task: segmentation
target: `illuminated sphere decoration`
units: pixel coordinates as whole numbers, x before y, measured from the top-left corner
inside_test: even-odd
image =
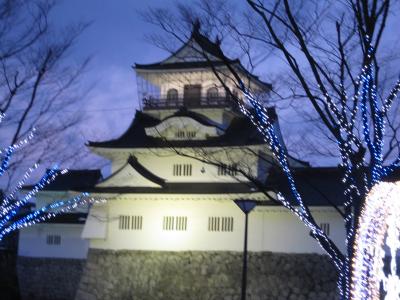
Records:
[[[393,183],[381,182],[372,188],[367,198],[359,219],[359,225],[357,229],[354,246],[354,256],[352,260],[351,297],[352,300],[393,300],[400,299],[400,280],[397,274],[396,253],[400,248],[400,181]],[[389,270],[384,271],[384,259],[386,254],[390,254]]]

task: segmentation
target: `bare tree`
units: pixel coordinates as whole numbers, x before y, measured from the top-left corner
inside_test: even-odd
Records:
[[[278,197],[278,201],[300,218],[311,231],[312,235],[331,258],[339,274],[338,286],[342,299],[349,299],[351,294],[352,262],[354,251],[355,232],[359,226],[358,218],[364,206],[368,192],[377,183],[395,174],[400,162],[399,127],[399,105],[395,100],[400,88],[400,82],[395,80],[387,64],[391,49],[385,39],[388,35],[385,30],[391,15],[395,9],[390,0],[372,1],[365,0],[327,1],[299,1],[279,0],[275,1],[247,0],[247,6],[240,22],[233,23],[234,19],[227,9],[216,10],[211,1],[202,1],[195,12],[184,6],[177,6],[183,24],[189,24],[197,18],[205,21],[205,30],[212,34],[221,33],[230,34],[226,40],[238,43],[239,49],[245,50],[250,66],[254,65],[253,53],[266,51],[260,62],[271,55],[278,55],[285,63],[289,73],[287,95],[278,99],[291,98],[291,104],[303,106],[311,119],[319,120],[315,127],[330,140],[327,149],[330,154],[335,154],[341,167],[344,199],[344,222],[346,230],[346,250],[343,254],[335,244],[319,227],[299,192],[291,167],[286,148],[278,138],[264,105],[254,97],[254,92],[246,86],[237,71],[221,49],[219,55],[229,69],[231,77],[247,99],[244,103],[237,99],[243,113],[249,117],[264,137],[288,182],[293,195],[289,200]],[[151,10],[146,19],[183,41],[181,32],[175,30],[175,22],[165,22],[172,19],[171,12],[164,10]],[[215,74],[223,85],[225,75],[213,68]],[[252,52],[249,44],[256,45],[258,51]],[[391,60],[391,68],[396,60]],[[325,153],[321,147],[317,150]],[[157,38],[158,44],[163,46]]]
[[[21,171],[37,162],[50,162],[56,160],[60,162],[73,158],[82,150],[78,147],[64,147],[68,143],[68,135],[70,131],[82,118],[77,107],[82,96],[83,90],[78,88],[78,81],[88,63],[88,59],[80,63],[73,62],[70,56],[73,47],[77,39],[88,24],[84,23],[73,25],[57,30],[50,20],[50,14],[55,5],[55,1],[47,0],[0,0],[0,112],[5,115],[2,126],[1,145],[5,147],[14,144],[36,128],[35,138],[32,142],[31,147],[28,151],[20,150],[9,166],[8,181],[3,183],[3,188],[7,188],[13,176],[21,175]]]

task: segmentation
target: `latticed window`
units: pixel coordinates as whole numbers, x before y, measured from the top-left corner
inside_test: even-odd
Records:
[[[119,223],[118,228],[121,230],[140,230],[142,229],[143,221],[143,217],[141,216],[119,215]]]
[[[191,176],[192,174],[192,165],[190,164],[174,164],[173,167],[173,176]]]
[[[218,90],[216,87],[212,87],[207,90],[207,98],[210,99],[214,99],[218,98],[219,95]]]
[[[195,138],[196,136],[196,131],[187,131],[179,130],[175,132],[175,138],[184,139],[184,138],[191,139]]]
[[[178,138],[183,138],[181,139],[185,138],[185,131],[179,130],[175,132],[175,137]]]
[[[208,231],[219,232],[217,231],[224,232],[232,232],[233,230],[233,224],[234,218],[232,217],[209,217],[208,220]]]
[[[169,89],[167,92],[167,100],[178,100],[178,93],[177,89]]]
[[[195,138],[196,136],[196,131],[187,131],[186,133],[186,137],[189,139]]]
[[[186,231],[187,229],[187,217],[183,216],[178,216],[176,217],[175,230],[180,231]]]
[[[46,239],[46,243],[49,245],[60,245],[61,243],[61,236],[59,235],[47,235]]]
[[[185,216],[164,216],[163,221],[163,230],[170,231],[186,231],[187,229],[187,217]]]
[[[222,164],[218,166],[218,175],[221,176],[236,176],[238,172],[237,171],[237,164]]]
[[[328,223],[321,223],[320,226],[323,232],[327,235],[331,234],[330,233],[330,224]]]

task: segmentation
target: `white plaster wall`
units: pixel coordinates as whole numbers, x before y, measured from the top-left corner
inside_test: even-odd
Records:
[[[169,140],[187,140],[187,138],[176,138],[175,133],[179,130],[188,131],[192,131],[196,133],[195,137],[190,138],[190,140],[205,140],[209,137],[216,137],[222,134],[216,127],[212,126],[206,126],[191,118],[187,117],[174,117],[166,120],[154,127],[149,127],[145,129],[147,136],[151,136],[157,138],[163,137]]]
[[[201,97],[207,97],[207,89],[211,87],[217,87],[219,91],[219,97],[225,97],[225,91],[222,85],[213,72],[210,70],[203,69],[205,70],[194,70],[161,72],[146,75],[157,85],[160,87],[161,97],[166,97],[168,89],[177,89],[178,93],[178,98],[183,100],[184,92],[184,85],[201,85]],[[234,88],[234,83],[227,79],[226,84],[232,91]]]
[[[82,259],[86,257],[89,245],[89,241],[81,239],[81,236],[83,225],[75,224],[39,224],[19,230],[20,231],[19,236],[18,256],[39,257],[70,258]],[[61,241],[60,245],[49,245],[45,242],[48,234],[53,235],[61,235]]]
[[[121,249],[171,251],[198,250],[242,251],[243,247],[244,227],[244,215],[236,205],[231,200],[193,200],[188,195],[188,199],[174,200],[124,199],[109,201],[108,214],[107,234],[105,239],[92,239],[90,247],[94,248],[119,250]],[[261,207],[252,212],[249,217],[249,251],[270,251],[294,253],[304,253],[323,252],[309,235],[309,231],[293,216],[281,208],[267,208]],[[340,248],[344,248],[344,229],[337,213],[327,207],[316,212],[315,216],[318,221],[330,223],[331,238],[338,243]],[[208,232],[208,216],[234,217],[234,232]],[[188,216],[187,231],[163,231],[163,216]],[[143,230],[118,230],[118,223],[119,215],[135,215],[143,217]]]
[[[238,173],[236,177],[228,176],[222,176],[218,175],[218,167],[211,164],[204,163],[196,159],[177,155],[173,151],[167,152],[164,151],[157,154],[157,150],[147,151],[141,152],[136,152],[135,155],[143,166],[158,176],[165,179],[170,182],[226,182],[249,181],[245,177]],[[179,149],[178,150],[188,154],[188,155],[201,158],[204,152],[211,153],[207,155],[207,159],[216,162],[223,162],[227,164],[237,163],[248,173],[258,177],[258,157],[246,151],[239,148],[231,148],[227,150],[215,148],[204,148],[197,152],[190,149],[187,150]],[[192,164],[192,176],[173,176],[173,164]],[[204,173],[202,171],[204,167]]]
[[[92,205],[86,220],[81,236],[82,238],[87,239],[93,238],[96,239],[103,239],[107,238],[108,210],[108,203],[96,203]]]
[[[228,176],[222,176],[218,175],[218,167],[211,164],[204,163],[196,159],[177,155],[174,150],[162,149],[129,149],[122,151],[114,151],[113,172],[122,167],[122,162],[126,162],[130,155],[134,155],[143,166],[156,175],[170,182],[226,182],[249,181],[245,177],[238,173],[236,177]],[[207,150],[207,158],[212,161],[219,162],[226,162],[226,164],[238,163],[246,173],[251,173],[255,176],[265,176],[265,169],[262,173],[259,163],[264,163],[258,160],[258,156],[251,153],[248,149],[244,149],[237,147],[232,147],[228,149],[216,148],[204,148],[200,150],[186,149],[175,149],[191,156],[199,156],[199,159]],[[173,164],[192,164],[192,176],[173,176]],[[263,145],[258,146],[250,146],[246,147],[257,153],[261,149],[265,149]],[[119,182],[120,187],[124,185],[122,182]],[[204,167],[204,172],[201,171]]]
[[[253,228],[254,234],[250,233],[249,238],[251,245],[257,250],[265,249],[269,251],[282,252],[305,253],[324,253],[314,239],[309,234],[310,230],[296,217],[287,210],[283,208],[273,208],[257,208],[250,216],[249,220],[250,228]],[[316,208],[312,209],[314,218],[319,226],[322,223],[329,223],[330,227],[329,237],[338,245],[341,250],[345,250],[345,232],[342,218],[331,208],[326,207],[324,208]]]
[[[161,97],[164,97],[169,89],[173,88],[178,90],[179,99],[183,99],[184,85],[195,85],[200,84],[202,87],[202,96],[205,96],[207,88],[214,86],[219,87],[221,96],[225,94],[224,88],[220,81],[215,75],[211,68],[205,68],[203,69],[168,70],[161,70],[147,71],[141,70],[137,72],[137,75],[156,86],[160,88]],[[218,68],[219,77],[224,81],[224,84],[232,91],[237,90],[235,82],[230,72],[227,68]],[[246,74],[240,71],[239,70],[238,74],[249,88],[255,91],[259,91],[264,89],[264,87],[259,85],[258,83],[254,81]],[[151,91],[149,91],[150,95]]]
[[[144,177],[138,172],[129,164],[125,164],[125,166],[116,173],[104,181],[97,184],[97,187],[120,187],[121,185],[125,186],[138,187],[160,187],[160,185],[153,182]]]

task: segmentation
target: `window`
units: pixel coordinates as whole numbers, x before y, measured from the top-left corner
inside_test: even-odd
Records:
[[[176,218],[176,222],[175,227],[177,231],[186,231],[187,227],[187,217],[179,216],[177,217]]]
[[[208,231],[212,231],[215,232],[219,231],[224,232],[232,232],[233,230],[233,217],[209,217],[208,220]]]
[[[185,136],[185,132],[180,130],[176,132],[175,133],[175,137],[178,138],[184,138]]]
[[[328,223],[321,223],[320,226],[323,232],[324,230],[325,234],[329,236],[330,232],[330,224]]]
[[[237,164],[231,164],[227,165],[223,164],[218,166],[218,175],[221,176],[236,176],[237,174]]]
[[[187,229],[187,217],[185,216],[164,216],[163,221],[163,230],[170,231],[174,231],[172,230],[179,231],[186,231]]]
[[[208,231],[219,231],[220,227],[220,218],[218,217],[209,217],[208,220]]]
[[[191,176],[192,174],[192,165],[190,164],[174,164],[173,167],[173,176]]]
[[[167,92],[167,100],[171,101],[172,100],[178,100],[178,91],[175,89],[169,89]]]
[[[46,243],[49,245],[60,245],[61,243],[61,236],[59,235],[47,235],[46,239]]]
[[[191,139],[196,137],[196,131],[187,131],[179,130],[175,132],[175,138],[182,138],[182,139],[184,138]]]
[[[172,216],[164,216],[163,221],[163,230],[174,230],[174,217]]]
[[[207,99],[217,99],[219,95],[218,93],[218,89],[216,87],[212,87],[207,90]]]
[[[119,218],[119,227],[117,227],[121,230],[142,230],[143,218],[142,216],[134,216],[124,215],[120,215]]]
[[[197,137],[196,136],[196,131],[187,131],[186,133],[186,137],[189,139]]]

